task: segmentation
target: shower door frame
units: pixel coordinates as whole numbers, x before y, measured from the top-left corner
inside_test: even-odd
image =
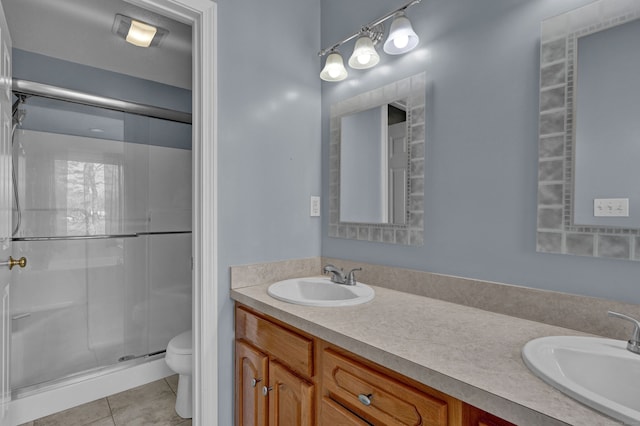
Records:
[[[193,206],[192,227],[193,279],[192,319],[193,331],[193,425],[216,425],[218,421],[218,343],[216,331],[218,327],[218,290],[217,263],[218,259],[217,204],[217,131],[218,122],[217,113],[217,4],[215,0],[124,0],[130,3],[192,26],[192,123]]]

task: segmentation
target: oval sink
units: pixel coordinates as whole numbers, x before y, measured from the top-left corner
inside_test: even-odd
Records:
[[[524,362],[533,373],[552,386],[586,405],[625,423],[640,424],[640,356],[627,350],[625,341],[591,337],[567,336],[551,336],[532,340],[523,347],[522,354]]]
[[[373,289],[367,285],[359,283],[353,286],[338,284],[331,282],[329,278],[319,277],[312,277],[308,278],[297,278],[276,282],[268,287],[268,294],[272,297],[279,300],[295,304],[310,306],[323,306],[327,307],[346,306],[350,306],[364,303],[373,299],[375,294]]]

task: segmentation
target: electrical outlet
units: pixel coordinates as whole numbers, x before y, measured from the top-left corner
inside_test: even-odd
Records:
[[[320,197],[318,196],[311,196],[310,199],[310,216],[313,217],[319,217],[320,215]]]
[[[617,198],[615,199],[594,199],[594,217],[629,217],[629,198]]]

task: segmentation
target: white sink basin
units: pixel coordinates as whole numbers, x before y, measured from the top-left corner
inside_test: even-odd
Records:
[[[552,336],[532,340],[523,347],[522,354],[524,362],[536,375],[549,384],[577,400],[616,419],[629,424],[640,424],[640,356],[627,350],[625,341],[600,338],[569,336]]]
[[[331,282],[329,278],[319,277],[312,277],[308,278],[297,278],[277,282],[269,286],[268,293],[272,298],[295,304],[310,306],[322,306],[326,307],[349,306],[365,303],[373,299],[375,294],[373,289],[367,285],[359,283],[353,286],[338,284]]]

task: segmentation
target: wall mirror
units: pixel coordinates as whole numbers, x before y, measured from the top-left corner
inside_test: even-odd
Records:
[[[599,0],[582,7],[542,22],[540,58],[540,98],[537,232],[537,251],[542,252],[640,260],[640,194],[637,183],[640,177],[635,175],[640,154],[640,80],[637,76],[640,69],[640,51],[637,47],[640,36],[640,3],[636,0]]]
[[[343,238],[419,246],[423,244],[424,204],[424,177],[426,74],[422,73],[337,103],[331,106],[330,117],[330,155],[329,236]]]

